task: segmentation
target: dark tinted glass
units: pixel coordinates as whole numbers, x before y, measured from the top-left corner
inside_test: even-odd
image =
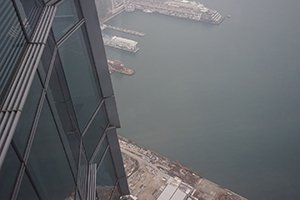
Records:
[[[27,199],[34,200],[39,200],[39,199],[27,175],[28,174],[24,174],[22,182],[18,195],[17,200],[29,200]]]
[[[45,101],[43,108],[31,151],[28,162],[28,166],[29,172],[32,176],[35,183],[43,199],[64,199],[68,197],[75,189],[75,185],[73,177],[62,145],[56,125],[53,120],[48,104]]]
[[[59,4],[59,5],[57,9],[53,24],[52,26],[55,37],[57,41],[65,34],[77,23],[79,19],[79,15],[77,11],[77,9],[73,1],[74,0],[66,0]]]
[[[78,171],[77,183],[79,192],[79,196],[84,200],[87,194],[87,185],[88,167],[88,162],[87,160],[84,152],[82,148],[82,151],[80,153],[79,167]]]
[[[53,57],[55,43],[51,36],[49,36],[45,47],[43,52],[42,57],[39,63],[38,67],[39,73],[43,81],[44,81],[48,72],[49,67],[52,60],[52,55]]]
[[[97,186],[97,190],[98,198],[101,199],[106,199],[111,196],[113,190],[117,180],[115,171],[113,163],[111,156],[110,151],[108,151],[105,156],[97,173],[97,178],[96,182]]]
[[[41,95],[42,89],[39,79],[37,75],[35,75],[28,97],[25,104],[17,127],[13,138],[15,142],[20,153],[23,154],[25,149],[29,134],[30,133],[33,122],[35,116],[39,101]]]
[[[102,106],[99,110],[96,116],[90,126],[89,126],[87,131],[84,136],[84,142],[85,148],[89,159],[91,157],[97,145],[100,140],[101,136],[103,135],[104,131],[107,126],[108,122],[105,111],[104,106]]]
[[[7,154],[3,165],[0,172],[0,199],[3,200],[9,200],[14,187],[14,184],[16,180],[20,165],[20,162],[15,152],[12,147],[10,147]]]
[[[101,160],[106,149],[108,145],[108,143],[106,137],[105,137],[96,155],[94,159],[95,160],[91,162],[99,164],[100,160]]]
[[[75,112],[72,105],[71,99],[63,71],[60,63],[59,56],[57,56],[55,62],[52,72],[48,90],[47,91],[47,96],[59,129],[61,134],[61,137],[65,146],[66,151],[74,174],[77,174],[77,169],[79,153],[79,142],[78,144],[79,132],[78,127],[75,119],[76,117]]]
[[[57,123],[57,127],[59,131],[61,140],[62,140],[64,147],[65,150],[69,161],[72,169],[73,175],[76,176],[77,172],[77,165],[74,158],[78,156],[77,155],[76,153],[79,151],[77,150],[78,146],[76,149],[72,149],[72,146],[70,141],[68,140],[67,135],[64,131],[63,127],[61,123],[59,114],[56,107],[54,99],[51,92],[50,94],[48,91],[47,95],[49,102],[50,105],[52,109],[52,112]]]
[[[99,85],[98,81],[96,80],[94,68],[93,63],[90,57],[89,53],[84,36],[83,30],[82,26],[60,46],[59,51],[60,56],[63,67],[75,109],[80,128],[83,129],[87,123],[94,111],[100,100]]]

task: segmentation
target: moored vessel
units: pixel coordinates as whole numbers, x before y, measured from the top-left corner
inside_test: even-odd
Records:
[[[121,61],[117,60],[113,61],[109,60],[107,60],[110,73],[112,72],[116,72],[121,73],[127,75],[132,75],[136,72],[134,70],[127,68],[125,68],[123,63]]]

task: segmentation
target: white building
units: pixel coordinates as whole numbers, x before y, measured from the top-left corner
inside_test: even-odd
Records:
[[[167,185],[167,186],[161,194],[157,199],[158,200],[185,200],[187,197],[187,195],[182,191],[175,187],[171,185]]]

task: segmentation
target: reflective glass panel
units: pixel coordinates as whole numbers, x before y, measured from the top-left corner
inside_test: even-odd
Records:
[[[50,81],[49,86],[47,93],[51,93],[51,95],[53,98],[58,112],[63,126],[66,133],[70,134],[70,132],[76,132],[78,128],[77,125],[76,120],[74,120],[76,117],[75,110],[74,110],[69,90],[59,57],[58,55],[55,60],[54,68],[53,68]]]
[[[84,136],[84,143],[88,158],[90,158],[92,155],[100,139],[103,134],[106,127],[107,127],[108,121],[106,117],[105,109],[103,105],[99,110],[96,116],[90,126],[89,126],[87,131]]]
[[[53,37],[49,36],[45,47],[43,52],[42,57],[39,63],[38,68],[39,74],[40,74],[43,81],[44,81],[48,72],[54,51],[55,43],[52,38]]]
[[[20,162],[15,152],[11,146],[10,146],[3,165],[0,172],[0,199],[3,200],[9,200],[14,187],[14,184],[16,180],[18,173],[20,165]]]
[[[71,170],[66,157],[64,149],[61,142],[57,128],[54,122],[47,102],[45,102],[41,114],[38,126],[36,132],[28,162],[27,164],[29,172],[33,178],[36,186],[43,199],[64,199],[70,196],[71,193],[75,191],[75,186],[74,179],[72,175]]]
[[[79,20],[77,9],[73,1],[74,0],[66,0],[59,4],[55,15],[55,17],[52,26],[55,37],[57,41],[73,27]]]
[[[28,174],[24,174],[22,182],[18,195],[17,200],[29,200],[27,199],[34,200],[39,200],[39,199],[29,179],[27,175]]]
[[[97,173],[97,178],[96,182],[97,186],[97,190],[98,198],[101,199],[106,199],[111,196],[113,190],[117,180],[116,174],[114,168],[114,167],[111,156],[110,151],[108,151],[105,156]]]
[[[88,51],[82,26],[60,46],[59,51],[60,56],[63,67],[69,88],[76,113],[79,125],[82,131],[84,128],[100,101],[99,86],[98,82],[95,76],[94,67]]]
[[[80,194],[79,194],[82,199],[84,199],[86,197],[87,193],[87,185],[88,167],[88,162],[84,153],[83,148],[80,153],[80,157],[79,164],[77,183]]]
[[[99,164],[100,161],[103,156],[104,153],[106,148],[108,145],[108,143],[106,137],[105,137],[95,157],[93,163],[95,163]]]
[[[65,100],[69,94],[63,90],[63,85],[64,81],[60,79],[63,78],[59,74],[58,67],[60,69],[59,62],[55,62],[55,66],[53,69],[48,90],[47,91],[47,96],[55,119],[57,123],[57,127],[61,136],[62,141],[70,163],[71,165],[74,176],[76,176],[77,172],[77,160],[79,149],[78,141],[74,134],[70,133],[70,130],[74,130],[71,117],[70,116],[70,108]]]
[[[26,146],[27,142],[31,129],[36,112],[41,94],[42,90],[42,87],[38,77],[37,74],[35,76],[25,104],[17,127],[14,136],[13,140],[14,140],[20,153],[23,154]]]

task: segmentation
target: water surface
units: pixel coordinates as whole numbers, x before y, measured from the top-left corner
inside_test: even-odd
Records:
[[[104,32],[139,41],[140,52],[134,54],[106,47],[108,59],[119,59],[128,67],[136,71],[135,76],[127,76],[115,73],[112,77],[122,129],[117,130],[119,134],[172,159],[177,159],[184,165],[202,172],[206,178],[247,198],[266,200],[298,199],[300,195],[300,133],[300,39],[299,12],[300,2],[296,0],[277,1],[273,0],[252,1],[240,0],[202,0],[203,5],[217,10],[224,15],[232,15],[219,26],[156,14],[148,14],[138,11],[131,13],[122,13],[106,23],[146,33],[144,38],[108,30]]]

